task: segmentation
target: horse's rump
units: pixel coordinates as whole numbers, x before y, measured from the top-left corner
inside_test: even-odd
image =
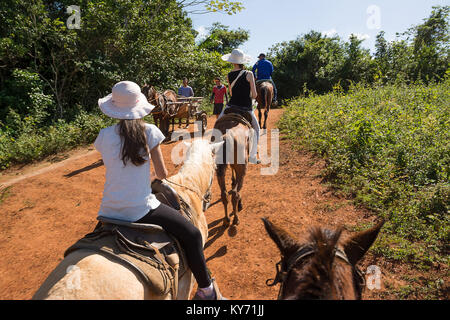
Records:
[[[153,225],[131,223],[103,218],[98,218],[102,221],[93,232],[88,234],[66,250],[64,257],[77,250],[84,249],[90,250],[115,260],[133,270],[156,295],[162,296],[167,295],[171,290],[173,298],[177,298],[178,279],[186,272],[187,264],[181,248],[176,239],[165,232],[161,227]]]
[[[222,148],[222,158],[218,157],[216,159],[218,166],[222,164],[244,164],[248,161],[250,129],[252,128],[251,123],[251,117],[248,112],[237,111],[237,110],[231,108],[227,108],[228,113],[225,114],[216,121],[214,128],[222,132],[222,138],[225,142]],[[233,148],[233,156],[227,155],[230,150],[228,150],[230,141],[232,142]]]

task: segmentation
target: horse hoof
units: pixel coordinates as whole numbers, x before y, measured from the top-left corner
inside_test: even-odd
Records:
[[[238,226],[240,222],[238,218],[234,218],[233,221],[233,225],[237,226],[237,224]]]

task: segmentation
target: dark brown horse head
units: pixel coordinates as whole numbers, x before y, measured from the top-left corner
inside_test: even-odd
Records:
[[[142,93],[146,96],[147,100],[151,103],[151,102],[155,103],[154,102],[157,92],[154,87],[148,84],[145,84],[142,88]]]
[[[301,300],[321,299],[328,300],[351,300],[360,299],[365,286],[364,276],[359,270],[356,265],[366,253],[376,239],[384,221],[369,229],[355,234],[345,240],[341,239],[342,228],[333,231],[317,227],[311,229],[305,241],[298,241],[292,238],[286,231],[272,223],[267,219],[263,219],[265,227],[271,239],[275,242],[281,253],[282,258],[277,267],[277,275],[272,284],[282,283],[278,299]]]

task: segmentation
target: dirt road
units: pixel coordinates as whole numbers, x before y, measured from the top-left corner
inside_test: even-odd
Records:
[[[278,287],[266,287],[265,280],[274,276],[275,264],[279,259],[279,254],[274,243],[267,236],[260,218],[268,217],[290,230],[293,234],[298,235],[309,227],[318,224],[329,227],[335,227],[339,224],[349,227],[375,220],[363,210],[355,208],[349,200],[336,198],[328,188],[321,183],[320,172],[324,166],[323,162],[307,153],[293,150],[290,141],[280,138],[280,166],[277,175],[260,175],[261,165],[250,165],[243,189],[244,209],[240,214],[240,224],[236,229],[222,227],[223,209],[221,202],[214,204],[206,213],[209,226],[209,236],[205,250],[208,265],[216,278],[224,295],[231,299],[276,299]],[[71,153],[64,162],[49,167],[47,162],[3,173],[0,183],[6,184],[14,179],[13,184],[0,192],[0,211],[1,215],[0,234],[0,299],[29,299],[62,258],[65,249],[94,228],[102,194],[105,170],[99,153],[95,152],[92,146]],[[369,254],[362,263],[362,269],[371,264],[377,264],[386,267],[383,280],[392,281],[393,274],[397,271]],[[169,162],[172,143],[162,147],[170,174],[177,172],[178,168]],[[269,112],[269,130],[275,127],[283,111],[279,109]],[[220,195],[216,180],[214,182],[212,203],[216,203]],[[365,290],[364,298],[376,298],[378,292]],[[209,127],[213,125],[214,119],[209,118]]]

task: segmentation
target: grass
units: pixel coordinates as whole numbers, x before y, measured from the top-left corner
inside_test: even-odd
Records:
[[[393,85],[370,88],[356,84],[346,95],[340,90],[321,96],[310,94],[308,98],[297,98],[290,101],[279,125],[284,134],[295,141],[298,147],[305,148],[325,158],[327,164],[324,176],[329,183],[354,199],[355,203],[371,210],[375,214],[388,220],[372,251],[393,260],[411,263],[421,268],[442,263],[448,264],[448,244],[450,239],[449,220],[450,186],[450,81],[448,77],[443,83],[426,86],[422,84],[408,85]]]
[[[26,123],[23,124],[23,129],[20,134],[10,132],[6,130],[0,130],[0,170],[5,169],[12,164],[22,164],[42,159],[47,156],[72,149],[78,146],[91,143],[95,140],[100,130],[101,129],[114,123],[114,120],[102,115],[82,113],[74,121],[69,123],[61,120],[49,126],[41,128],[37,128]]]
[[[0,206],[6,198],[11,194],[11,190],[12,186],[11,186],[1,189],[0,190]],[[0,187],[1,188],[1,184]]]

